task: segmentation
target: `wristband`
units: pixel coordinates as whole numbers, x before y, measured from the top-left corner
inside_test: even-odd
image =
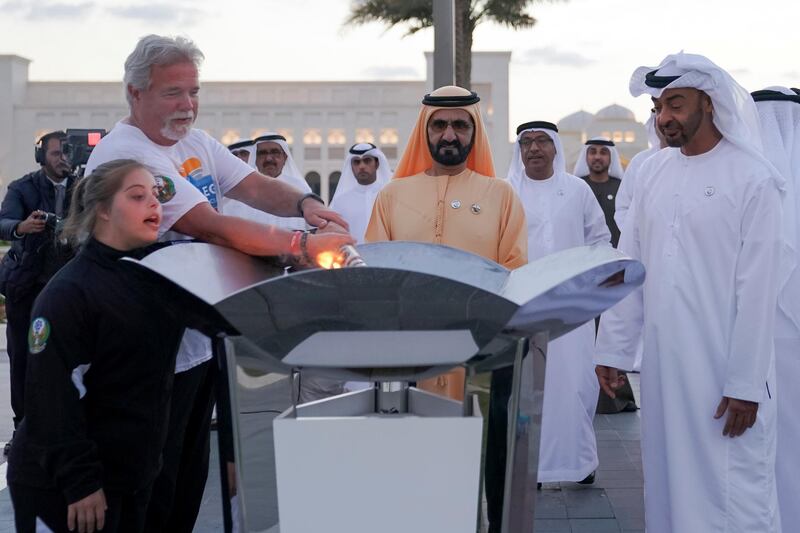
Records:
[[[303,254],[301,247],[301,241],[303,233],[302,231],[294,231],[290,243],[290,254],[296,258],[300,258]]]
[[[12,232],[12,236],[17,239],[22,239],[23,237],[23,235],[18,233],[17,230],[20,224],[19,222],[14,228]]]
[[[302,205],[306,199],[311,198],[320,203],[324,206],[325,204],[324,200],[316,194],[312,193],[306,193],[298,200],[297,205],[297,209],[301,216],[304,216]]]
[[[302,232],[300,239],[300,247],[302,254],[302,258],[303,262],[307,265],[312,265],[314,264],[310,257],[308,253],[307,245],[307,241],[309,233],[307,232]]]

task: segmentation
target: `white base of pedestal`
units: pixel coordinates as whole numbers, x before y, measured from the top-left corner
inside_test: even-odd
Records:
[[[475,530],[478,513],[482,419],[478,416],[467,417],[393,416],[294,418],[279,417],[274,422],[280,533],[304,533],[330,531],[353,533],[406,533],[410,532],[463,533]]]

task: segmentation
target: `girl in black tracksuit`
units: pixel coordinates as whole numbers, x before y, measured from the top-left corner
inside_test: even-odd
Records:
[[[153,176],[135,161],[117,160],[98,167],[93,174],[80,181],[73,195],[73,210],[65,228],[65,236],[83,242],[79,254],[50,281],[35,303],[30,331],[25,417],[15,437],[9,460],[8,479],[18,532],[34,532],[36,516],[54,531],[141,531],[152,483],[159,472],[177,351],[185,325],[210,332],[217,316],[182,290],[122,258],[126,256],[140,257],[151,251],[142,247],[156,241],[161,209]]]

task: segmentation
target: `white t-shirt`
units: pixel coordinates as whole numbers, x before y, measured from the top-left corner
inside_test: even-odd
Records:
[[[219,211],[226,215],[233,216],[241,218],[262,224],[275,226],[283,229],[294,230],[306,230],[310,228],[303,217],[283,217],[275,215],[253,208],[242,202],[229,198],[222,199],[222,209]],[[306,181],[301,177],[296,177],[282,173],[277,178],[273,178],[293,186],[304,193],[308,193],[312,192],[310,187]]]
[[[85,174],[89,175],[98,165],[116,159],[134,159],[146,166],[159,182],[160,190],[159,199],[162,204],[163,213],[159,236],[161,240],[177,240],[191,238],[169,229],[194,206],[207,201],[218,211],[223,196],[254,170],[234,155],[224,146],[202,130],[192,129],[188,136],[171,146],[161,146],[151,141],[139,128],[120,121],[100,142],[93,151],[86,166]],[[210,340],[196,330],[187,329],[181,344],[176,363],[176,373],[188,370],[210,359],[212,354]]]

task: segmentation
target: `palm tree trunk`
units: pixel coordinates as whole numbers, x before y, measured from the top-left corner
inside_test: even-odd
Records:
[[[472,17],[471,0],[455,0],[455,10],[454,14],[455,22],[455,81],[458,86],[470,89],[471,85],[471,51],[473,38],[474,24]]]

